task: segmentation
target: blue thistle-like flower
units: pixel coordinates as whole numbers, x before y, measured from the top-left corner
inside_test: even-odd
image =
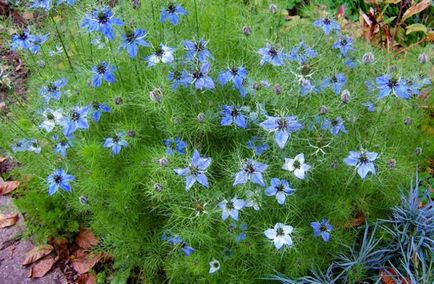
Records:
[[[241,170],[236,174],[235,179],[233,185],[234,186],[241,184],[246,184],[250,179],[252,183],[257,184],[264,187],[266,185],[265,184],[262,173],[268,168],[268,165],[254,161],[255,160],[248,160],[247,162],[243,164]]]
[[[209,70],[210,66],[208,63],[204,63],[191,73],[189,73],[190,83],[194,84],[195,88],[199,90],[208,89],[214,89],[215,86],[213,80],[208,75]]]
[[[64,78],[57,80],[48,84],[49,85],[43,86],[40,90],[40,95],[45,98],[45,102],[49,104],[50,99],[55,99],[53,100],[59,101],[61,97],[62,93],[62,88],[66,86],[68,80],[67,78]]]
[[[186,177],[186,185],[185,189],[188,190],[197,182],[206,188],[209,188],[208,180],[205,174],[207,169],[210,165],[213,159],[209,158],[202,158],[199,153],[195,148],[190,164],[187,168],[179,168],[174,170],[177,175]]]
[[[81,25],[82,28],[86,28],[88,32],[93,32],[97,31],[104,35],[108,40],[114,40],[115,36],[113,29],[114,25],[118,26],[122,26],[125,24],[119,19],[114,17],[112,12],[107,6],[102,8],[93,10],[90,14],[86,14],[83,21]]]
[[[379,94],[378,99],[381,99],[391,94],[391,93],[402,99],[409,99],[410,97],[410,93],[408,85],[406,80],[401,78],[402,79],[391,78],[393,77],[387,74],[383,75],[376,78],[376,85],[379,91]]]
[[[106,138],[103,147],[106,148],[111,148],[112,152],[114,155],[118,155],[122,149],[128,146],[128,142],[126,140],[125,141],[126,133],[122,131],[117,133],[112,137]]]
[[[104,104],[96,102],[95,101],[92,105],[92,118],[94,122],[99,122],[101,118],[101,114],[110,112],[111,108],[108,106]]]
[[[374,161],[378,158],[378,153],[374,152],[370,152],[364,151],[360,152],[350,151],[348,157],[344,159],[344,163],[350,166],[355,166],[357,170],[357,172],[362,179],[364,179],[367,175],[371,171],[375,176],[376,172]]]
[[[195,59],[203,63],[207,62],[207,58],[214,58],[207,48],[207,42],[203,39],[201,39],[197,41],[189,41],[187,40],[183,41],[183,45],[186,51],[186,60],[189,61]]]
[[[179,16],[185,16],[188,14],[186,10],[180,5],[177,5],[173,3],[170,3],[166,9],[162,9],[160,15],[160,23],[169,22],[174,26],[178,25],[179,21]]]
[[[265,191],[265,195],[270,196],[275,196],[278,203],[278,204],[282,205],[285,203],[286,197],[294,194],[295,190],[289,186],[289,182],[285,180],[281,180],[277,178],[272,178],[271,181],[271,186],[266,189]]]
[[[133,30],[127,30],[126,34],[122,35],[122,37],[123,41],[119,47],[119,51],[125,49],[130,57],[130,58],[134,58],[136,57],[138,52],[139,46],[149,47],[150,46],[148,42],[143,39],[147,36],[147,35],[146,31],[142,29],[137,29]]]
[[[331,236],[330,232],[333,230],[333,226],[329,224],[326,218],[323,218],[321,222],[317,222],[317,221],[311,223],[311,227],[313,228],[314,232],[314,236],[319,237],[317,236],[321,236],[325,243],[329,241]]]
[[[96,88],[101,86],[103,80],[107,82],[108,84],[112,84],[115,83],[116,79],[114,72],[116,69],[116,67],[111,65],[104,61],[103,61],[97,65],[92,67],[92,73],[94,73],[93,77],[92,78],[92,87]]]
[[[339,73],[329,78],[325,78],[322,83],[320,89],[323,90],[329,87],[333,90],[336,95],[339,95],[341,91],[347,80],[345,75],[341,73]]]
[[[345,128],[344,121],[341,117],[337,117],[337,118],[331,120],[327,118],[324,119],[321,125],[321,129],[325,130],[329,130],[331,134],[335,135],[335,136],[339,134],[340,132],[347,133],[348,133],[347,129]]]
[[[167,80],[171,82],[173,91],[176,91],[179,86],[188,87],[190,83],[190,79],[189,75],[185,70],[179,71],[180,70],[176,70],[171,72],[170,72],[167,78]]]
[[[353,42],[352,38],[348,36],[344,36],[346,37],[340,37],[339,40],[332,45],[332,48],[340,50],[342,55],[347,58],[349,51],[355,50],[352,46],[352,42]]]
[[[238,199],[235,195],[229,202],[225,199],[218,204],[218,206],[222,211],[222,220],[226,220],[229,217],[236,221],[239,219],[239,211],[243,209],[245,206],[246,202],[242,199]]]
[[[185,154],[185,150],[187,146],[187,144],[179,138],[177,137],[173,138],[175,139],[166,139],[165,138],[164,143],[166,147],[166,152],[168,155],[172,155],[176,152],[175,151],[182,155]]]
[[[273,45],[269,44],[267,44],[265,48],[258,49],[258,53],[263,56],[262,57],[260,61],[260,65],[265,65],[263,64],[268,63],[274,66],[282,66],[287,56],[287,55],[282,52],[282,49],[276,49]]]
[[[225,86],[227,83],[232,82],[235,88],[238,89],[242,88],[244,80],[247,78],[248,71],[243,67],[241,66],[237,66],[239,67],[230,67],[225,70],[220,72],[218,79],[221,85],[221,86]]]
[[[228,126],[233,124],[234,122],[238,127],[242,128],[246,128],[247,126],[247,122],[246,117],[243,115],[242,110],[242,106],[241,108],[234,106],[229,106],[225,105],[224,107],[223,105],[222,115],[223,117],[220,122],[222,126]]]
[[[294,132],[302,129],[303,125],[298,121],[296,116],[285,116],[277,117],[267,116],[267,119],[259,124],[263,129],[269,132],[275,132],[275,140],[279,148],[283,149],[285,146],[292,132]]]
[[[72,134],[78,129],[88,129],[89,125],[87,120],[87,116],[90,106],[78,107],[80,106],[75,106],[72,110],[69,116],[66,116],[61,119],[59,123],[63,128],[63,135],[67,137],[71,137]]]
[[[326,35],[329,35],[331,32],[336,31],[338,32],[341,29],[339,24],[335,21],[328,18],[324,18],[314,21],[314,26],[319,27],[323,30]]]
[[[288,57],[289,60],[299,62],[297,63],[302,64],[307,63],[308,59],[317,57],[317,52],[307,45],[305,44],[303,40],[302,41],[291,49],[291,51]]]
[[[69,183],[75,179],[75,177],[66,173],[63,169],[58,169],[52,173],[47,177],[48,189],[48,193],[49,195],[53,195],[55,193],[60,189],[61,189],[68,192],[71,191],[71,187]]]

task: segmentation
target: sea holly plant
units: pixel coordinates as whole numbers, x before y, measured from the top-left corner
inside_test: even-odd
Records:
[[[304,283],[349,283],[380,282],[380,271],[395,270],[415,283],[430,283],[432,236],[429,224],[432,208],[429,185],[412,195],[410,205],[397,207],[401,188],[410,183],[409,175],[416,169],[430,168],[426,161],[434,155],[427,114],[432,103],[432,80],[428,46],[398,56],[368,45],[354,35],[349,36],[336,20],[329,17],[311,19],[294,17],[289,21],[282,21],[280,11],[288,5],[283,1],[114,1],[107,7],[100,1],[53,1],[31,1],[42,5],[37,10],[46,16],[11,35],[9,45],[28,69],[26,95],[21,97],[19,83],[16,90],[0,89],[0,155],[13,157],[17,167],[7,173],[8,162],[0,162],[0,173],[5,180],[13,177],[24,181],[15,204],[28,218],[27,234],[42,242],[57,237],[74,238],[79,227],[90,227],[101,240],[98,249],[113,255],[113,264],[95,265],[94,270],[102,282],[245,283],[256,283],[278,272]],[[379,235],[391,234],[388,238],[370,238],[360,233],[377,219],[392,217],[393,223],[378,227]],[[392,251],[393,259],[383,258]],[[376,252],[384,242],[386,249]]]

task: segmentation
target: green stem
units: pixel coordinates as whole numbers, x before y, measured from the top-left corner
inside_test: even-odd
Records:
[[[57,24],[54,19],[51,13],[49,13],[49,16],[53,23],[54,24],[57,35],[60,41],[65,55],[67,59],[68,63],[70,67],[73,72],[74,75],[77,79],[74,68],[71,61],[70,57],[66,49],[66,47],[64,43],[63,38],[58,28]]]
[[[108,42],[112,55],[114,61],[116,66],[116,71],[119,75],[119,78],[121,82],[124,82],[121,72],[118,70],[120,70],[118,62],[116,58],[116,54],[114,52],[113,46],[110,40],[108,40]]]
[[[382,107],[382,108],[374,124],[373,124],[375,127],[374,132],[370,139],[368,144],[368,148],[370,147],[373,141],[375,135],[376,135],[378,128],[378,124],[382,116],[385,109],[389,102],[390,96],[391,95],[389,95]]]
[[[196,35],[198,40],[199,36],[199,29],[200,31],[199,24],[198,13],[198,9],[197,0],[194,0],[195,12],[196,29]]]

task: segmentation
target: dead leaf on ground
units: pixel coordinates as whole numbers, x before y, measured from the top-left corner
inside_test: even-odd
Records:
[[[21,184],[17,181],[8,181],[4,182],[1,182],[0,185],[0,196],[11,192],[17,188]]]
[[[397,273],[397,271],[391,267],[384,267],[386,268],[380,270],[380,276],[383,284],[412,284],[411,280],[407,277],[403,277]]]
[[[358,227],[363,224],[364,224],[365,220],[365,216],[363,212],[357,212],[357,213],[354,218],[349,221],[345,224],[345,228],[351,228]]]
[[[81,274],[77,281],[77,284],[95,284],[97,281],[97,279],[95,275],[90,273],[83,273],[85,274]]]
[[[29,276],[31,278],[39,278],[44,276],[50,271],[54,264],[55,264],[56,260],[54,256],[50,256],[48,257],[40,260],[33,265],[30,271]]]
[[[4,228],[15,225],[17,223],[18,219],[18,214],[4,215],[0,214],[0,228]]]
[[[37,261],[45,256],[49,254],[53,251],[53,246],[49,245],[50,244],[46,244],[44,245],[43,245],[35,247],[26,253],[26,257],[22,265],[28,265],[33,263]]]
[[[9,158],[0,156],[0,163],[2,163]],[[1,109],[1,105],[0,107]]]
[[[78,273],[83,274],[88,272],[103,258],[103,254],[101,253],[97,253],[99,254],[94,254],[83,256],[77,257],[76,259],[72,260],[72,266]]]
[[[75,240],[78,246],[84,249],[89,249],[93,246],[97,245],[99,242],[99,241],[92,232],[91,229],[87,228],[80,230]]]

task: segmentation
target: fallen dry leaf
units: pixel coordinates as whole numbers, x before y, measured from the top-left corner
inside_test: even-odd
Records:
[[[0,228],[3,228],[15,225],[17,223],[18,219],[18,214],[4,215],[0,214]]]
[[[97,245],[99,242],[99,241],[94,235],[91,230],[92,229],[87,228],[83,228],[82,230],[81,228],[75,240],[78,246],[84,249],[89,249],[93,246]]]
[[[9,158],[0,156],[0,163],[2,163]],[[1,105],[0,107],[1,109]]]
[[[11,192],[17,188],[21,184],[17,181],[8,181],[4,182],[1,182],[0,185],[0,196]]]
[[[49,245],[50,244],[46,244],[44,245],[43,245],[35,247],[26,253],[26,257],[22,265],[28,265],[33,263],[37,261],[43,257],[49,254],[53,251],[53,246]]]
[[[72,260],[72,266],[78,273],[83,274],[88,272],[102,259],[103,255],[104,254],[99,253],[95,254],[77,257],[76,259]]]
[[[77,284],[95,284],[97,281],[97,279],[95,275],[90,273],[85,273],[80,275],[77,281]]]
[[[45,276],[51,269],[56,261],[56,260],[53,255],[48,257],[40,260],[33,265],[30,271],[29,276],[31,278],[39,278]]]
[[[422,1],[416,4],[415,4],[405,11],[405,12],[402,17],[401,22],[402,23],[408,18],[423,11],[425,9],[429,7],[430,5],[430,0],[422,0]]]
[[[363,224],[364,224],[365,220],[365,216],[363,212],[357,212],[357,213],[354,218],[349,221],[345,224],[345,228],[352,228],[357,227]]]
[[[412,284],[411,280],[409,278],[400,276],[393,268],[389,267],[385,267],[385,268],[380,270],[380,274],[381,278],[383,284]]]

